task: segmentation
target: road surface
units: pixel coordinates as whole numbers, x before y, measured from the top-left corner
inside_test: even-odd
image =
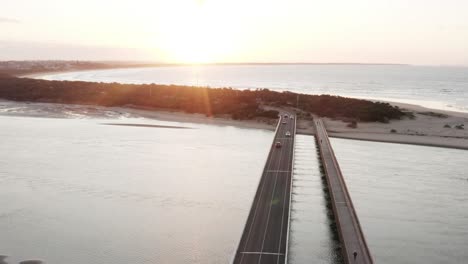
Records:
[[[280,264],[285,263],[288,234],[290,197],[292,169],[296,123],[296,118],[285,118],[283,113],[262,175],[242,236],[234,258],[234,264],[269,264],[273,263]],[[275,147],[276,142],[280,142],[282,146],[279,148]],[[286,136],[287,131],[291,132],[291,136]],[[286,124],[282,124],[285,120]]]

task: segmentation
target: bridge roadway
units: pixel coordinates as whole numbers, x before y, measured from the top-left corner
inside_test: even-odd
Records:
[[[287,247],[287,243],[289,227],[289,214],[292,168],[295,135],[296,129],[296,118],[285,118],[283,113],[280,118],[272,146],[271,147],[257,191],[252,204],[251,208],[243,233],[233,260],[233,264],[269,264],[273,263],[280,264],[285,263]],[[278,148],[275,146],[276,142],[281,142],[282,147]],[[291,132],[291,136],[286,136],[287,131]],[[286,120],[286,124],[281,123]]]
[[[364,264],[373,263],[373,260],[360,225],[359,220],[357,215],[340,169],[328,137],[323,121],[321,119],[315,121],[316,131],[316,137],[325,171],[333,209],[343,253],[344,263],[357,264]]]

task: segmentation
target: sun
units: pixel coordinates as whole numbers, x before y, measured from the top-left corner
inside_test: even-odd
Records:
[[[184,2],[184,6],[177,6],[176,17],[172,17],[165,22],[164,29],[163,48],[169,60],[179,63],[188,63],[193,64],[218,62],[230,56],[235,46],[235,40],[234,33],[237,29],[237,25],[229,18],[225,17],[225,11],[220,6],[207,1],[196,0],[191,2]]]

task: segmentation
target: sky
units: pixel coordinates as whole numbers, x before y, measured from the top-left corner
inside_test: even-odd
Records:
[[[322,63],[345,62],[374,63],[399,63],[425,65],[468,65],[468,0],[275,0],[45,0],[0,0],[0,60],[25,60],[48,59],[81,60],[135,60],[172,63],[251,62],[315,62]]]

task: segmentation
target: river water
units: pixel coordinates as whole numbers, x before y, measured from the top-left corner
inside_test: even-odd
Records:
[[[116,264],[141,263],[228,263],[239,239],[274,134],[270,131],[246,129],[225,126],[213,126],[185,123],[166,122],[137,118],[102,119],[98,118],[76,119],[0,116],[0,255],[7,255],[9,263],[15,263],[27,259],[41,259],[51,264],[112,263]],[[102,124],[110,122],[115,123],[131,123],[188,127],[192,129],[176,129],[148,127],[111,126]]]
[[[409,145],[358,141],[338,139],[331,140],[372,254],[377,263],[465,263],[468,258],[468,180],[468,152],[461,150]],[[339,254],[339,243],[327,203],[325,190],[326,184],[320,171],[319,159],[313,136],[298,136],[295,157],[293,197],[290,243],[290,263],[296,264],[315,263],[342,263]]]
[[[465,263],[468,258],[468,175],[468,152],[464,150],[397,144],[332,139],[331,141],[371,249],[378,263]]]

